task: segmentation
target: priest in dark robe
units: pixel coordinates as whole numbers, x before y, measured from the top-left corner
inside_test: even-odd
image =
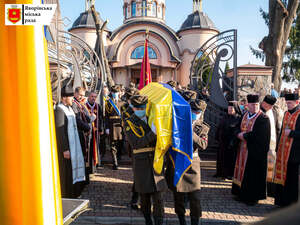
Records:
[[[277,146],[277,150],[274,183],[277,184],[275,196],[275,204],[279,206],[287,206],[292,204],[298,201],[299,183],[299,175],[300,153],[300,113],[299,98],[298,94],[286,94],[285,98],[288,110],[284,115],[283,123],[280,135],[279,142]]]
[[[88,96],[88,98],[85,104],[86,107],[88,111],[91,116],[91,124],[92,130],[90,144],[90,153],[89,158],[91,159],[89,162],[91,168],[94,167],[99,166],[97,167],[101,166],[101,162],[100,141],[100,134],[104,134],[103,121],[102,110],[101,106],[97,103],[96,104],[97,94],[94,92],[90,92]]]
[[[219,143],[219,149],[217,155],[217,171],[215,177],[219,177],[223,178],[232,179],[235,165],[237,148],[238,148],[239,140],[236,135],[239,130],[239,126],[241,117],[241,112],[237,102],[232,101],[228,103],[227,115],[224,116],[219,125],[216,134],[216,138]]]
[[[76,119],[74,112],[71,107],[74,94],[72,86],[66,86],[62,88],[61,95],[61,103],[58,104],[55,111],[55,117],[56,133],[57,141],[58,159],[60,176],[61,190],[62,197],[67,198],[75,198],[79,196],[81,190],[81,186],[80,182],[85,181],[85,169],[84,160],[83,156],[77,128]]]
[[[232,193],[237,196],[236,200],[242,201],[248,205],[254,205],[258,203],[258,201],[266,198],[266,187],[267,165],[267,159],[270,142],[270,122],[268,117],[260,110],[259,99],[259,95],[247,95],[248,105],[248,111],[243,116],[240,126],[240,133],[237,135],[240,140],[240,145],[237,154],[233,180]]]

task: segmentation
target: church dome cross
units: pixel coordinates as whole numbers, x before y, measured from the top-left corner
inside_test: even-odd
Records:
[[[200,0],[193,0],[193,12],[200,11],[198,12],[202,12],[203,11],[202,2],[204,1]]]

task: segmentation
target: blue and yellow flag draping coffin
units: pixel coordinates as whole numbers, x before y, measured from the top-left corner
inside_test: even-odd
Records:
[[[176,186],[185,172],[190,168],[192,160],[193,154],[192,126],[191,113],[191,109],[189,104],[173,89],[169,85],[152,82],[141,90],[141,94],[148,96],[149,100],[147,107],[148,120],[150,125],[155,126],[157,134],[157,141],[154,160],[154,169],[157,173],[161,173],[163,165],[163,158],[166,152],[169,151],[175,169],[174,180],[174,186]]]

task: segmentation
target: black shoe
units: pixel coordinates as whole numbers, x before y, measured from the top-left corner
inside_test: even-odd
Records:
[[[136,210],[138,210],[139,209],[138,204],[139,203],[130,203],[131,209]]]
[[[254,206],[259,203],[258,202],[257,200],[256,200],[254,201],[244,201],[245,204],[249,206]]]
[[[150,215],[146,214],[148,215],[144,215],[145,220],[145,224],[148,225],[153,225],[152,218],[151,220],[151,215],[149,214]]]
[[[234,200],[239,202],[243,202],[243,200],[238,196],[234,196],[233,198]]]
[[[199,225],[199,218],[193,217],[191,217],[191,225]]]
[[[154,224],[157,225],[163,225],[164,219],[165,218],[155,217],[154,218]]]
[[[114,170],[118,170],[118,166],[115,165],[114,164],[112,169]]]
[[[103,164],[97,164],[96,167],[97,169],[101,169],[104,168]]]
[[[184,214],[183,216],[178,216],[179,221],[180,225],[186,225],[186,222]]]

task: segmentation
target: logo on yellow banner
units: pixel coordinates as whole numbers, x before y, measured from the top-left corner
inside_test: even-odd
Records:
[[[13,23],[15,24],[16,23],[20,21],[21,19],[21,9],[16,7],[17,8],[8,8],[8,20]]]
[[[5,7],[6,15],[6,23],[8,23],[12,25],[16,25],[21,24],[22,18],[22,6],[18,4],[12,5],[7,5],[6,3]]]

